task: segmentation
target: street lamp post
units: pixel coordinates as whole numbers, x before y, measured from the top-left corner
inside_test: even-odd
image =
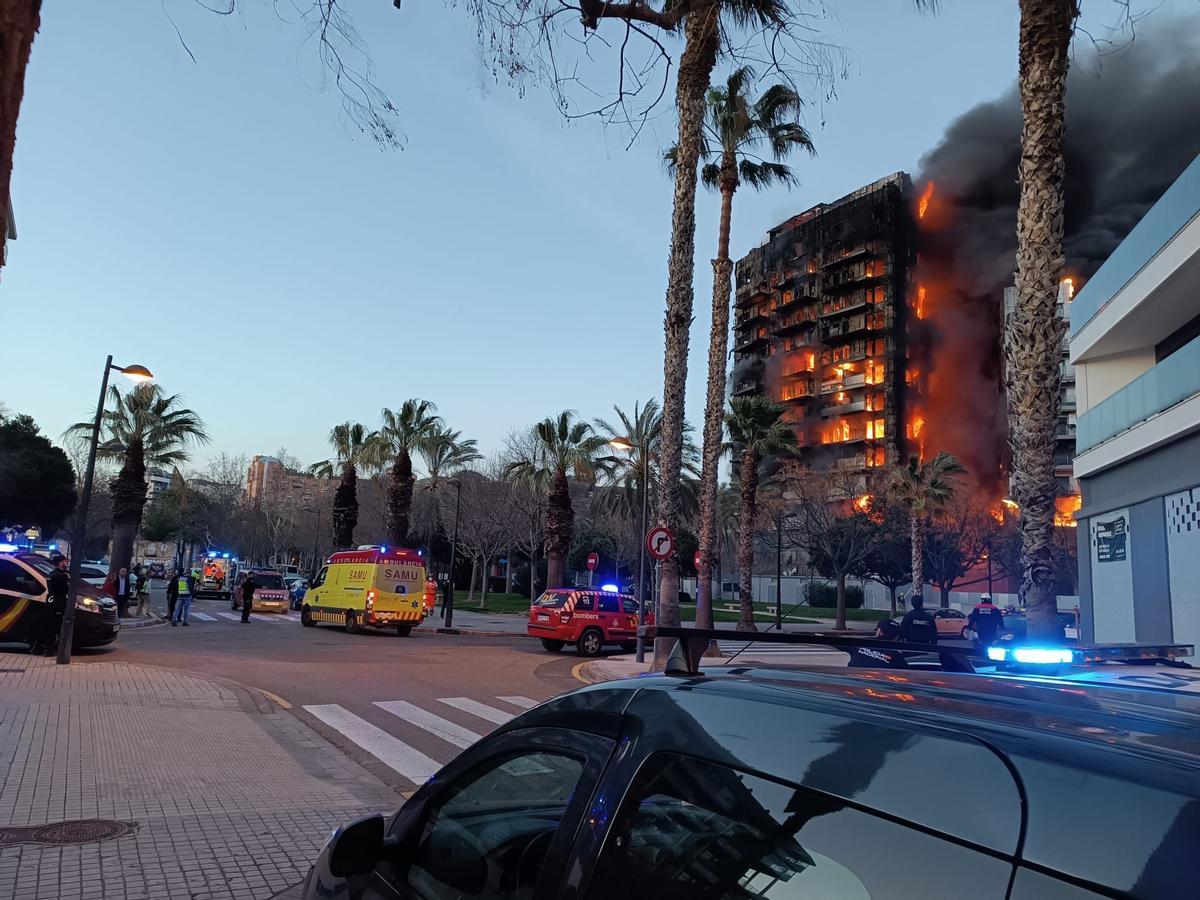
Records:
[[[112,356],[108,354],[104,368],[97,409],[89,444],[88,456],[83,486],[76,513],[76,520],[72,533],[69,566],[69,591],[60,632],[56,663],[70,664],[75,616],[75,603],[74,590],[79,578],[86,537],[86,526],[88,510],[94,479],[95,464],[110,372],[115,370],[138,382],[149,381],[154,375],[143,366],[135,365],[123,367],[114,365]]]
[[[777,631],[782,632],[782,612],[781,605],[782,583],[782,548],[783,526],[783,516],[780,512],[777,521],[777,557],[776,586],[775,617],[775,627]]]
[[[316,509],[306,508],[303,511],[316,514],[316,519],[314,529],[314,538],[311,562],[311,576],[314,580],[319,571],[318,558],[320,525],[322,509],[319,505]]]
[[[457,541],[461,500],[461,480],[452,481],[456,488],[456,498],[453,533],[450,560],[450,568],[445,599],[443,605],[444,627],[448,629],[452,627],[452,623],[454,599],[454,568],[456,560]]]

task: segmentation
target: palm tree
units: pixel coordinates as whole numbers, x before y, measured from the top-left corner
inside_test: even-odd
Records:
[[[1028,629],[1030,638],[1050,638],[1056,627],[1056,574],[1052,564],[1056,483],[1054,475],[1054,434],[1060,399],[1060,350],[1065,326],[1056,312],[1057,295],[1063,275],[1064,169],[1064,104],[1070,42],[1079,10],[1078,0],[1020,0],[1019,53],[1019,89],[1023,113],[1022,147],[1018,173],[1020,187],[1015,308],[1007,320],[1005,343],[1014,500],[1019,503],[1023,578],[1020,591],[1028,612]]]
[[[450,474],[484,458],[478,451],[476,439],[463,439],[461,430],[453,430],[443,425],[439,425],[429,434],[428,439],[420,444],[417,449],[424,463],[428,479],[423,487],[431,491],[436,491],[445,475]]]
[[[574,412],[569,410],[539,422],[534,429],[537,436],[536,450],[524,458],[513,461],[504,468],[506,477],[527,483],[549,483],[546,526],[544,539],[547,561],[547,588],[562,587],[565,562],[571,544],[574,516],[569,490],[568,474],[580,482],[592,482],[603,465],[600,454],[607,443],[604,437],[597,435],[589,423],[576,419]]]
[[[158,384],[143,383],[125,391],[115,385],[109,387],[108,406],[103,417],[101,438],[96,455],[102,459],[121,460],[121,468],[111,487],[113,500],[110,575],[130,566],[134,541],[141,523],[148,487],[145,477],[147,465],[168,468],[189,460],[188,446],[206,443],[209,439],[202,420],[193,410],[182,406],[179,395],[166,395]],[[82,422],[71,426],[67,431],[89,435],[95,425],[91,422]]]
[[[752,584],[754,553],[753,543],[759,482],[759,463],[768,456],[789,455],[796,448],[796,438],[792,427],[781,418],[785,410],[782,405],[760,396],[733,398],[726,422],[730,438],[728,448],[737,455],[740,472],[739,530],[737,552],[740,612],[737,630],[754,631]]]
[[[336,474],[341,478],[333,497],[332,522],[335,547],[345,549],[353,546],[353,535],[358,519],[357,482],[357,470],[359,465],[368,464],[377,452],[378,433],[367,430],[362,424],[347,421],[334,427],[330,432],[328,440],[335,453],[335,457],[309,466],[309,471],[317,477],[332,478]]]
[[[406,400],[396,412],[385,408],[381,411],[382,425],[372,449],[375,462],[382,466],[391,463],[387,490],[388,526],[388,542],[396,546],[406,546],[408,539],[414,480],[412,464],[412,452],[419,452],[429,444],[435,432],[444,425],[441,418],[436,415],[436,406],[429,401],[414,398]]]
[[[938,453],[930,462],[923,462],[916,456],[911,456],[907,466],[894,468],[890,475],[888,488],[891,501],[905,510],[909,518],[911,545],[911,568],[913,592],[922,593],[924,582],[924,540],[926,523],[930,518],[939,514],[954,497],[958,476],[966,470],[954,456],[943,451]]]
[[[754,103],[746,92],[755,75],[749,67],[740,67],[730,74],[725,87],[711,88],[707,96],[708,111],[701,178],[706,187],[720,190],[721,204],[717,257],[712,261],[714,272],[702,467],[700,479],[699,558],[696,625],[700,628],[712,628],[711,565],[716,534],[716,499],[719,461],[723,445],[722,422],[725,398],[732,265],[729,248],[733,196],[743,181],[759,190],[777,183],[792,185],[796,180],[790,168],[779,161],[798,148],[815,153],[810,136],[794,119],[803,105],[798,93],[783,84],[772,85]],[[773,160],[762,159],[754,151],[765,140]],[[675,146],[665,156],[672,167],[679,151]]]

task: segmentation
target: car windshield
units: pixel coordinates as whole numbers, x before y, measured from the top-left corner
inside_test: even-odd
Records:
[[[534,602],[534,606],[538,608],[561,608],[567,601],[570,595],[570,591],[547,591]]]
[[[272,589],[283,589],[283,582],[281,576],[277,574],[272,574],[256,573],[251,576],[257,588]]]
[[[34,554],[21,556],[21,561],[28,565],[44,575],[48,575],[52,573],[55,567],[47,558]]]

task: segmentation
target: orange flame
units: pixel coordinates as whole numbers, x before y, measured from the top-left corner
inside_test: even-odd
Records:
[[[916,303],[914,309],[916,317],[922,321],[925,317],[925,311],[926,289],[924,285],[918,285]]]
[[[1054,526],[1059,527],[1078,527],[1074,515],[1081,507],[1081,495],[1070,495],[1055,498],[1055,505]]]
[[[1075,292],[1074,279],[1070,277],[1065,277],[1062,282],[1066,289],[1067,301],[1073,299]]]
[[[863,494],[856,498],[853,502],[854,507],[861,512],[868,512],[871,510],[873,499],[873,495],[869,494]]]
[[[934,182],[930,181],[926,186],[918,202],[918,218],[923,219],[928,209],[929,204],[932,198],[934,190]]]

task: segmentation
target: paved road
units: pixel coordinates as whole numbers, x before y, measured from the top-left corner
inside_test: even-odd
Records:
[[[550,654],[537,641],[523,636],[491,637],[435,634],[426,623],[405,639],[390,631],[351,635],[329,624],[304,629],[296,614],[254,614],[250,624],[240,624],[240,614],[215,601],[196,601],[190,627],[157,626],[125,630],[113,649],[84,652],[76,658],[83,664],[118,661],[153,665],[232,680],[258,689],[323,734],[355,760],[400,792],[410,791],[469,744],[529,706],[580,685],[571,672],[580,659],[574,653]],[[156,609],[162,606],[162,597],[154,597]]]

